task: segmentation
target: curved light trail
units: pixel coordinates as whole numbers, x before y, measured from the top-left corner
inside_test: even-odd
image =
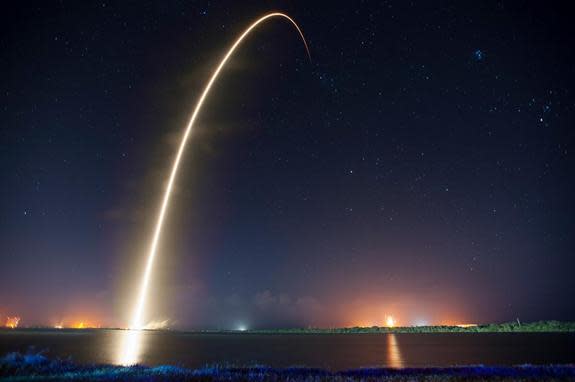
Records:
[[[136,332],[144,328],[143,317],[146,305],[150,280],[162,231],[164,220],[168,209],[173,187],[184,151],[195,121],[213,84],[230,58],[245,38],[259,25],[265,21],[275,17],[279,17],[287,19],[297,30],[303,41],[308,57],[312,60],[307,43],[301,30],[295,21],[286,14],[278,12],[273,12],[265,15],[254,22],[240,35],[222,59],[213,73],[197,102],[191,117],[187,125],[172,166],[158,216],[153,235],[144,272],[141,283],[140,290],[130,325],[130,332],[127,336],[122,347],[119,362],[121,364],[128,365],[136,363],[139,351],[139,334]]]

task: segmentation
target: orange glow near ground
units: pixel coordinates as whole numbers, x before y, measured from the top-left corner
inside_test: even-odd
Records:
[[[350,303],[351,308],[347,308],[347,311],[338,312],[342,317],[345,313],[350,319],[335,322],[329,327],[356,327],[367,328],[371,327],[390,328],[433,326],[455,326],[463,328],[472,328],[480,325],[471,320],[468,320],[462,310],[455,307],[455,305],[446,308],[442,307],[432,307],[425,310],[419,308],[420,302],[414,299],[402,305],[396,300],[387,299],[387,303],[374,302],[377,298],[371,298]]]
[[[465,328],[476,327],[479,325],[477,324],[457,324],[456,326],[461,328]]]
[[[78,321],[74,323],[69,327],[76,329],[85,329],[96,328],[100,328],[100,326],[99,324],[95,324],[91,322],[87,321]]]
[[[82,318],[77,319],[63,320],[53,322],[51,326],[55,329],[89,329],[100,328],[103,326],[96,320],[89,320]]]
[[[12,316],[14,317],[7,317],[5,325],[7,328],[11,328],[13,329],[18,327],[20,321],[20,317],[16,316]]]

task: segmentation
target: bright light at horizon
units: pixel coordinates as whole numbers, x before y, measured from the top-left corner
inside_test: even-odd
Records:
[[[423,319],[418,319],[414,321],[413,326],[419,327],[422,326],[429,326],[429,322],[427,320]]]
[[[91,322],[87,321],[77,321],[70,326],[70,328],[77,329],[88,329],[99,328],[102,326],[99,324],[95,324]],[[64,325],[58,324],[60,325],[56,325],[56,327],[61,326],[60,328],[64,327]]]
[[[246,331],[248,329],[246,325],[242,323],[241,323],[237,325],[236,330],[239,331]]]
[[[8,328],[14,329],[18,327],[20,321],[20,317],[16,316],[12,316],[14,317],[7,317],[5,325]]]
[[[390,328],[393,328],[396,324],[396,322],[392,315],[388,315],[386,318],[386,326]]]
[[[455,326],[462,328],[464,328],[477,327],[478,325],[479,324],[469,323],[465,323],[463,324],[456,324]]]

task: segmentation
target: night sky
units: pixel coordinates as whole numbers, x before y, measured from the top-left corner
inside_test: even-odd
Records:
[[[575,319],[575,208],[574,204],[575,74],[572,13],[559,2],[409,2],[405,1],[289,2],[122,1],[116,2],[41,1],[3,7],[0,26],[0,173],[0,323],[8,315],[22,316],[22,326],[84,320],[107,326],[126,326],[165,182],[179,138],[209,74],[230,44],[251,21],[271,10],[284,10],[300,24],[311,48],[311,64],[296,30],[283,19],[270,20],[245,42],[213,88],[188,146],[170,210],[153,281],[149,320],[168,320],[176,328],[207,328],[381,325],[389,313],[401,324],[491,322],[512,320]]]

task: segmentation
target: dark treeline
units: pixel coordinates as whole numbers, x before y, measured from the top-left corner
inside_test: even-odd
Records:
[[[379,326],[365,327],[329,328],[296,328],[274,329],[248,330],[247,333],[286,334],[319,334],[323,333],[327,334],[364,333],[478,333],[533,332],[575,332],[575,322],[545,321],[538,321],[529,323],[513,322],[480,325],[467,327],[453,326],[417,326],[395,327],[383,327]],[[205,331],[208,332],[231,332],[236,333],[236,331]]]

